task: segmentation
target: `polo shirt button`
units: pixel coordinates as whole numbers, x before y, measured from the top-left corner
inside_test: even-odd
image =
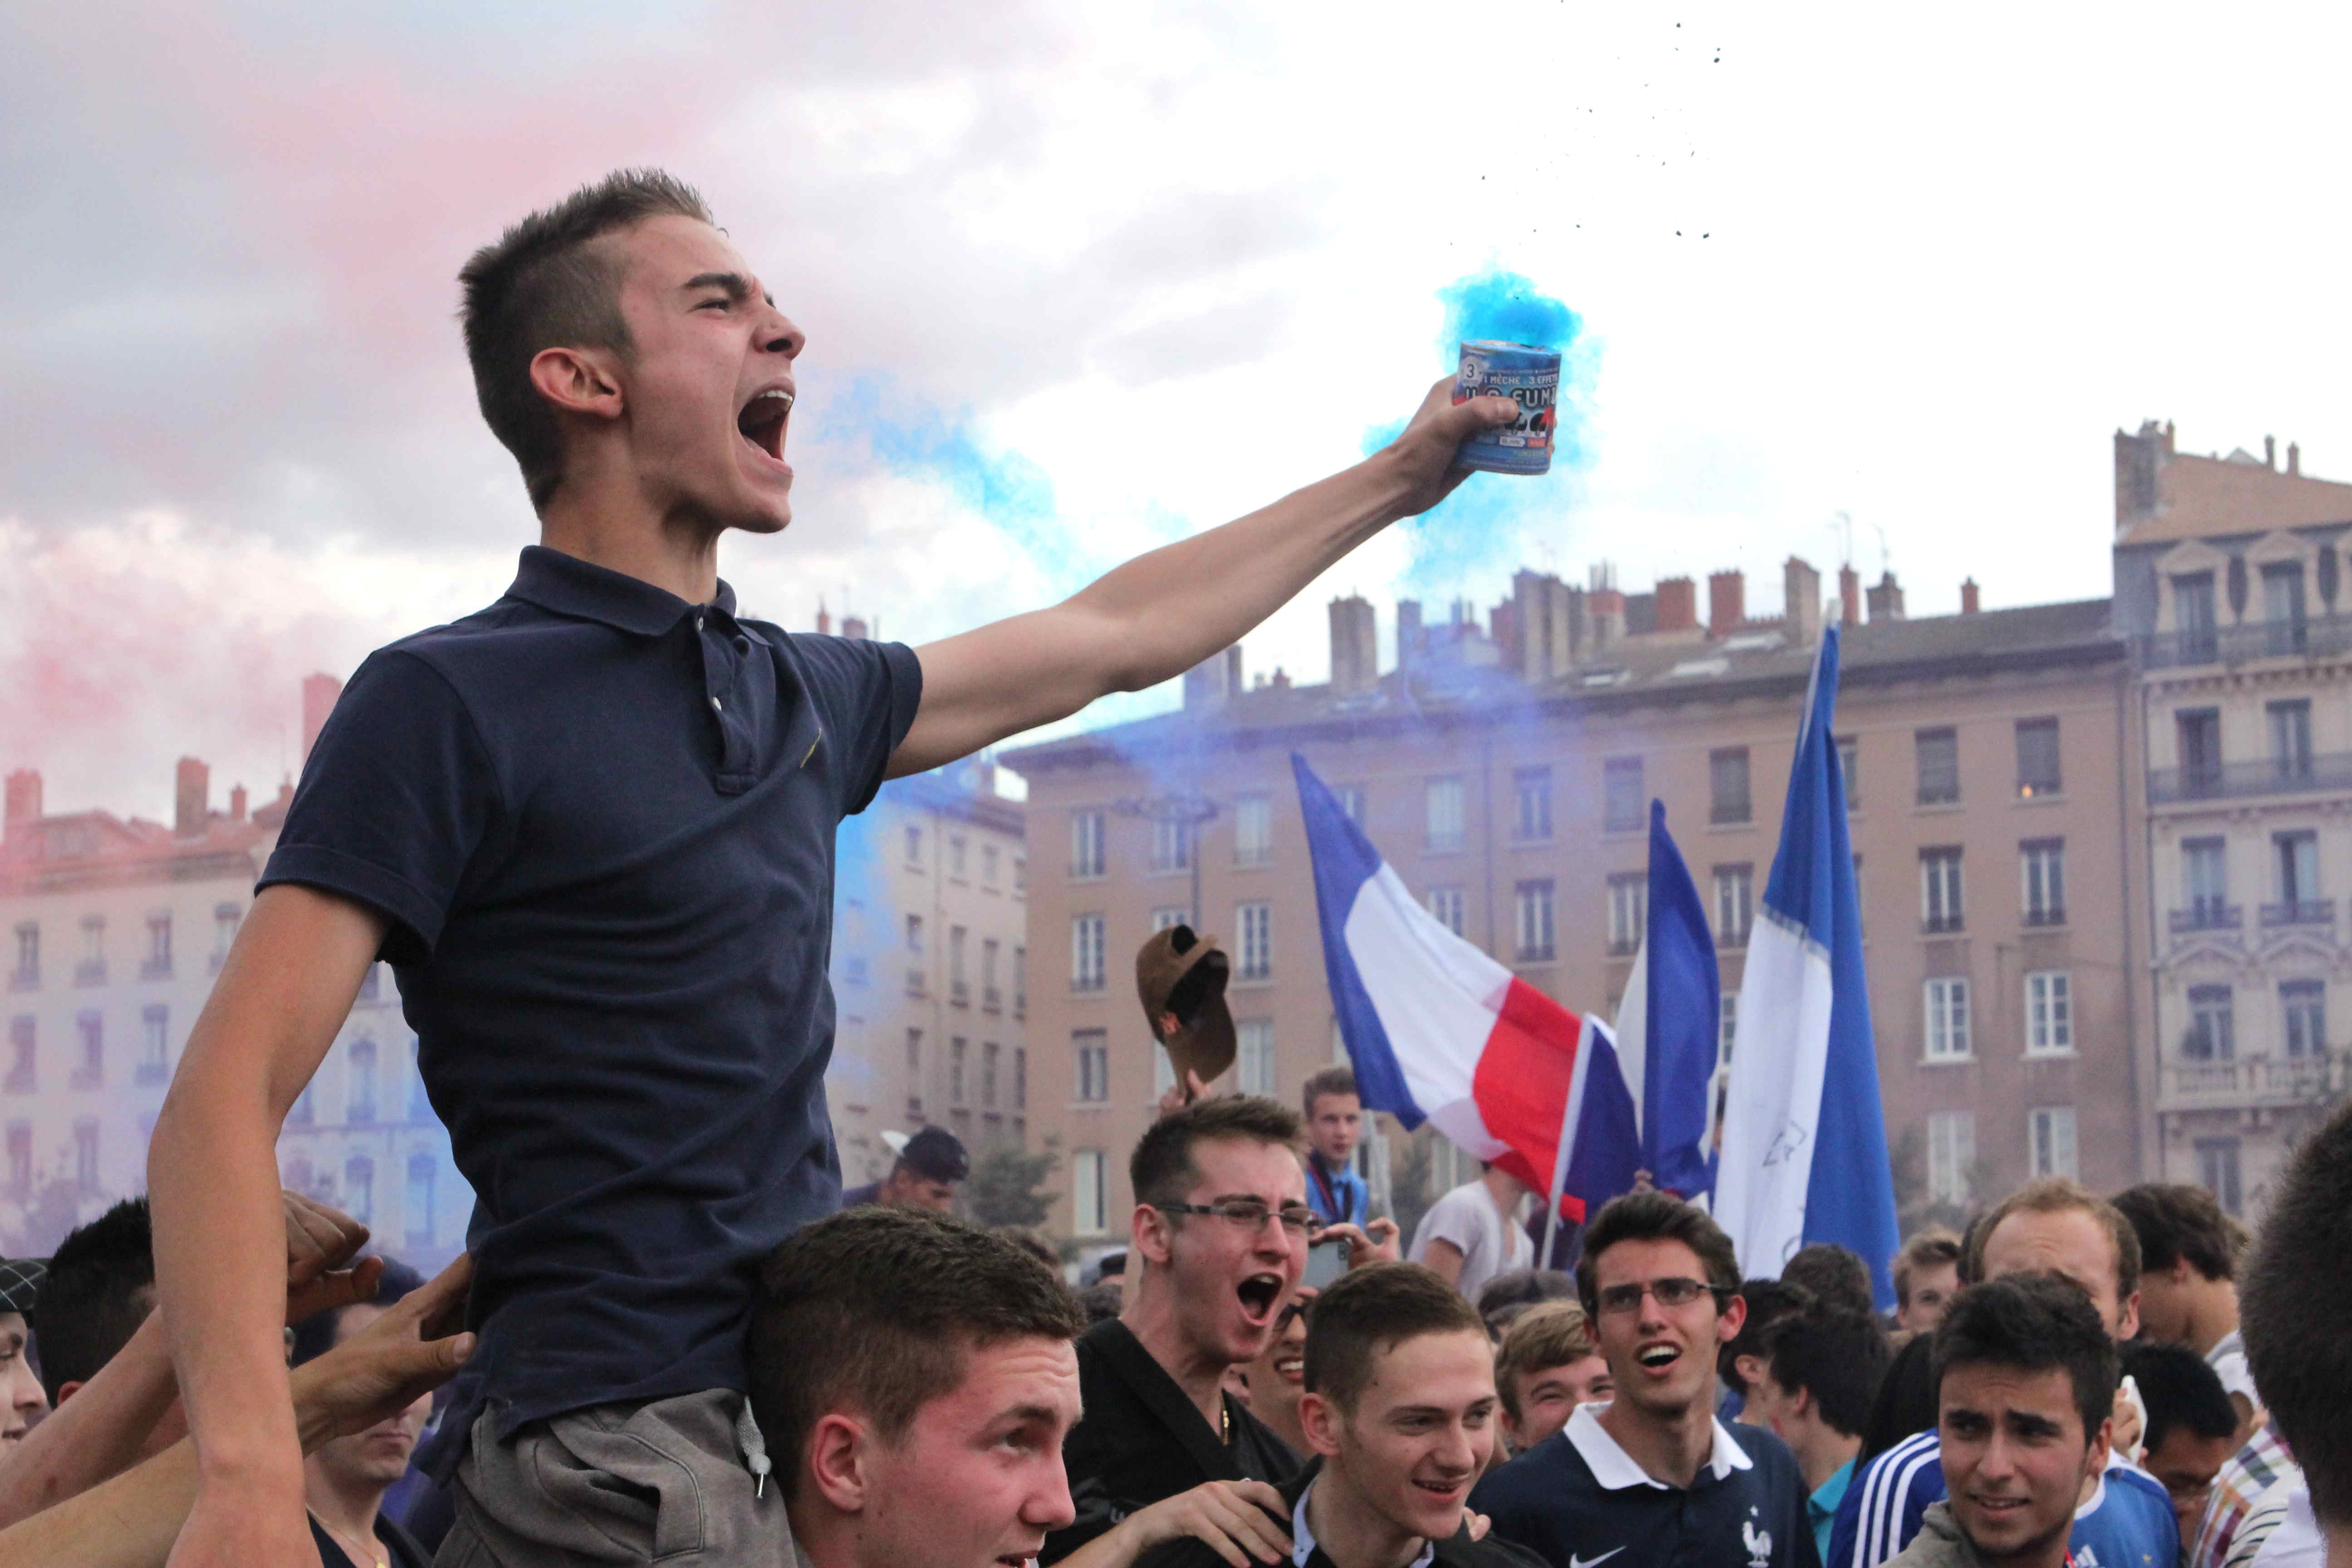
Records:
[[[722,711],[722,705],[720,700],[714,695],[710,700],[710,704],[714,711]]]
[[[699,632],[703,630],[705,626],[705,617],[698,615],[695,622],[696,629]]]

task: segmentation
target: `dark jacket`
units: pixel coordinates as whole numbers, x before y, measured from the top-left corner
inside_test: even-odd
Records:
[[[1039,1561],[1050,1564],[1100,1535],[1135,1511],[1211,1480],[1258,1479],[1279,1484],[1297,1475],[1300,1462],[1283,1442],[1228,1394],[1223,1396],[1232,1436],[1228,1445],[1167,1373],[1118,1319],[1094,1324],[1076,1342],[1084,1416],[1066,1439],[1064,1456],[1076,1518],[1071,1526],[1049,1534]]]
[[[1477,1541],[1470,1539],[1467,1517],[1453,1537],[1435,1542],[1431,1568],[1545,1568],[1541,1557],[1492,1535]],[[1135,1568],[1229,1568],[1223,1558],[1203,1542],[1189,1536],[1160,1543],[1139,1557]],[[1318,1456],[1296,1477],[1279,1486],[1285,1508],[1278,1522],[1288,1535],[1298,1502],[1322,1467]],[[1306,1562],[1305,1568],[1336,1568],[1318,1542]]]

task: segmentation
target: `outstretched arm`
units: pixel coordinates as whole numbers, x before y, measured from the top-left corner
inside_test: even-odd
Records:
[[[333,1039],[385,934],[383,918],[347,900],[282,884],[258,894],[194,1031],[152,1135],[149,1163],[160,1307],[193,1439],[201,1491],[173,1559],[175,1568],[315,1568],[319,1561],[304,1518],[302,1469],[283,1350],[288,1247],[274,1144],[286,1114]]]
[[[919,648],[924,689],[917,719],[889,763],[893,776],[930,769],[1028,729],[1068,716],[1106,693],[1143,689],[1174,677],[1238,639],[1342,557],[1394,521],[1433,507],[1466,476],[1453,461],[1465,437],[1517,417],[1517,404],[1496,396],[1451,405],[1451,378],[1436,384],[1398,440],[1366,460],[1234,521],[1128,562],[1059,605],[1007,619]]]

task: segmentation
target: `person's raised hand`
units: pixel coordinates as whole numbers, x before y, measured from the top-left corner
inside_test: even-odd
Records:
[[[1399,1260],[1398,1228],[1393,1219],[1372,1219],[1364,1226],[1343,1223],[1325,1226],[1319,1234],[1321,1238],[1339,1238],[1346,1243],[1348,1249],[1348,1266],[1351,1268],[1380,1262],[1393,1262]]]
[[[334,1438],[360,1432],[394,1415],[454,1375],[475,1349],[477,1335],[460,1331],[471,1273],[470,1255],[462,1254],[436,1276],[320,1357],[295,1369],[291,1374],[293,1403],[306,1453]]]
[[[1188,1068],[1183,1073],[1181,1082],[1163,1092],[1158,1102],[1158,1115],[1163,1118],[1183,1109],[1194,1101],[1211,1097],[1211,1091],[1194,1070]]]
[[[1284,1563],[1291,1554],[1291,1540],[1277,1516],[1284,1512],[1280,1494],[1265,1481],[1210,1481],[1136,1511],[1119,1527],[1129,1531],[1139,1552],[1168,1540],[1188,1536],[1203,1542],[1234,1568],[1251,1568]]]
[[[380,1258],[352,1260],[370,1237],[367,1226],[345,1214],[287,1189],[280,1194],[287,1235],[287,1322],[290,1325],[317,1313],[372,1297],[382,1266]]]
[[[1470,436],[1516,422],[1521,409],[1512,398],[1483,395],[1456,405],[1452,400],[1455,378],[1450,375],[1434,384],[1403,432],[1379,454],[1379,460],[1390,466],[1403,491],[1393,506],[1394,516],[1404,517],[1425,511],[1444,499],[1471,472],[1456,463],[1460,444]]]

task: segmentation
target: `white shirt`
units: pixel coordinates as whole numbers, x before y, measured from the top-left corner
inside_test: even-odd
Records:
[[[1674,1489],[1652,1477],[1627,1454],[1597,1417],[1609,1407],[1609,1402],[1579,1404],[1566,1426],[1566,1434],[1599,1485],[1610,1491],[1643,1484],[1661,1489]],[[1753,1461],[1718,1419],[1712,1421],[1712,1446],[1706,1464],[1718,1482],[1735,1470],[1752,1468]]]
[[[2322,1568],[2326,1561],[2326,1543],[2315,1520],[2306,1485],[2299,1472],[2291,1483],[2286,1495],[2284,1516],[2261,1546],[2252,1561],[2252,1568]]]
[[[2261,1410],[2263,1405],[2253,1383],[2240,1331],[2233,1330],[2216,1342],[2205,1358],[2220,1378],[2226,1393],[2243,1395],[2254,1409]]]
[[[1507,1218],[1482,1180],[1473,1181],[1441,1196],[1425,1214],[1413,1235],[1409,1260],[1425,1264],[1430,1243],[1444,1239],[1460,1250],[1464,1261],[1455,1289],[1474,1304],[1485,1285],[1498,1274],[1534,1266],[1534,1245],[1514,1214]]]

